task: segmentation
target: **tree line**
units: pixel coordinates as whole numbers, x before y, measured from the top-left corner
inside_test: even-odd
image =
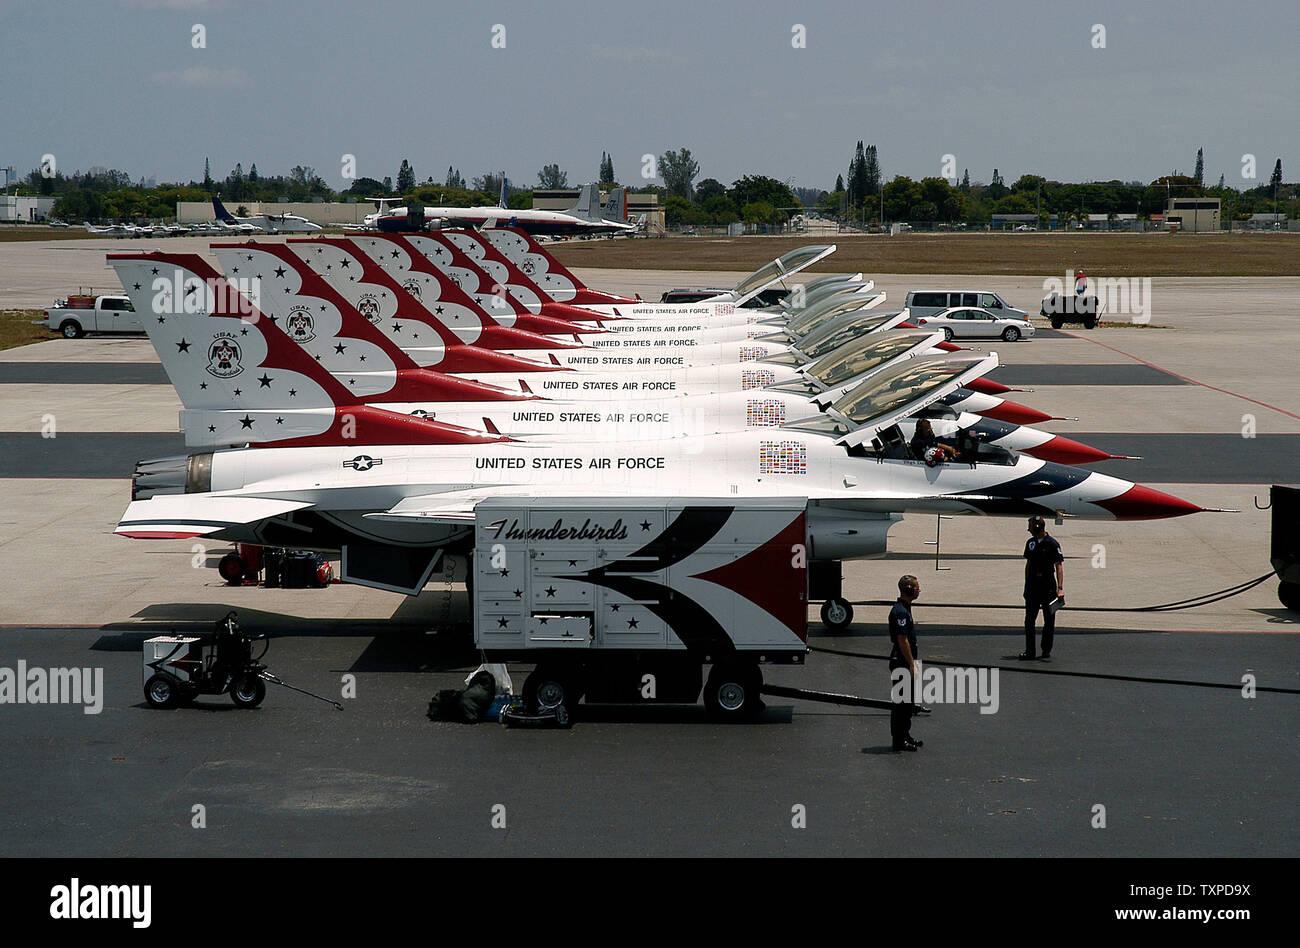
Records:
[[[659,194],[668,225],[780,224],[798,213],[812,212],[850,224],[868,225],[891,221],[987,224],[994,214],[1036,215],[1044,227],[1054,214],[1062,223],[1084,219],[1089,215],[1133,213],[1142,218],[1164,210],[1169,197],[1219,197],[1223,220],[1243,220],[1258,212],[1300,217],[1300,186],[1283,182],[1280,158],[1267,179],[1250,188],[1205,184],[1203,150],[1198,150],[1193,174],[1170,173],[1151,181],[1064,182],[1026,173],[1008,186],[996,167],[987,183],[972,181],[968,168],[958,178],[896,176],[884,181],[876,146],[858,140],[847,167],[830,190],[802,187],[761,174],[745,174],[728,185],[710,176],[697,182],[702,166],[687,148],[665,150],[628,191]],[[246,172],[241,161],[222,179],[214,179],[206,159],[202,179],[151,186],[118,170],[44,176],[35,168],[19,182],[18,192],[58,196],[52,216],[71,221],[172,218],[178,201],[206,201],[215,193],[239,215],[242,202],[363,201],[382,196],[395,196],[406,202],[463,206],[498,203],[502,185],[501,172],[485,172],[468,180],[453,165],[437,180],[431,175],[420,181],[409,159],[403,159],[394,178],[357,177],[346,190],[336,191],[310,166],[295,165],[287,175],[262,175],[252,162]],[[532,207],[533,190],[569,188],[567,172],[551,162],[538,170],[536,186],[522,188],[507,180],[507,205],[516,209]],[[602,150],[595,178],[606,191],[619,185],[611,156]],[[663,185],[648,183],[657,176]]]

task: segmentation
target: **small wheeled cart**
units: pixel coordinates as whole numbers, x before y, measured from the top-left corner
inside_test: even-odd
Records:
[[[256,708],[264,699],[266,690],[264,674],[267,666],[252,657],[253,640],[266,638],[264,634],[251,635],[241,630],[235,613],[231,612],[217,623],[211,636],[160,636],[145,640],[143,660],[144,693],[147,703],[153,708],[169,708],[191,701],[199,695],[228,693],[237,707]],[[258,658],[265,654],[265,646]]]

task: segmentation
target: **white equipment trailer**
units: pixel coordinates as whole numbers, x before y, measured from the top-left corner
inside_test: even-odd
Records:
[[[489,498],[476,505],[472,589],[475,643],[491,662],[535,662],[537,667],[524,683],[524,703],[531,712],[574,707],[584,696],[589,703],[694,703],[702,693],[707,710],[718,718],[743,718],[761,710],[762,663],[801,664],[807,653],[807,539],[806,498]]]

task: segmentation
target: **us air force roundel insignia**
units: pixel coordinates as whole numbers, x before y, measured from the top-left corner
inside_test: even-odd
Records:
[[[233,334],[224,332],[216,334],[208,350],[209,363],[205,369],[213,376],[224,379],[232,378],[243,372],[241,349]]]
[[[359,472],[367,471],[374,467],[383,463],[382,458],[375,458],[365,455],[360,455],[352,459],[343,462],[344,467],[354,469]]]

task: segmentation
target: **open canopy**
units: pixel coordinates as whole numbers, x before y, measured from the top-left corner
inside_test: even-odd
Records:
[[[812,361],[827,355],[849,342],[869,334],[878,334],[895,326],[904,321],[905,313],[878,313],[866,310],[842,314],[795,342],[795,347]],[[928,335],[929,331],[922,331],[922,335]]]
[[[787,331],[797,337],[805,334],[822,325],[827,321],[845,313],[874,306],[885,298],[883,293],[862,293],[846,291],[822,298],[801,309],[793,312],[785,327]]]
[[[734,289],[737,304],[742,304],[770,286],[828,256],[836,250],[836,245],[814,245],[797,248],[763,266],[739,282]]]
[[[995,369],[999,361],[995,352],[987,355],[964,355],[916,358],[902,362],[874,375],[833,403],[827,411],[828,415],[847,424],[853,430],[841,439],[841,443],[856,444],[873,437],[875,433],[918,411],[969,381]]]
[[[803,375],[821,386],[823,391],[843,386],[864,375],[878,369],[898,357],[938,336],[936,333],[925,331],[906,331],[861,335],[804,367]]]

